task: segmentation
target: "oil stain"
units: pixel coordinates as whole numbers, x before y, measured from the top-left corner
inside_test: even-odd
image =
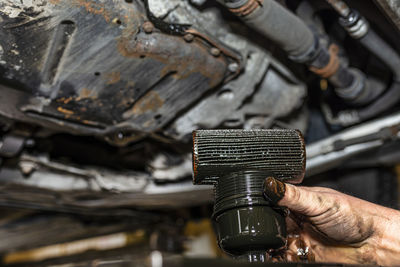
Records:
[[[286,187],[284,183],[278,180],[273,177],[267,177],[265,181],[264,186],[264,190],[263,190],[265,198],[275,205],[278,202],[284,197],[286,191]]]

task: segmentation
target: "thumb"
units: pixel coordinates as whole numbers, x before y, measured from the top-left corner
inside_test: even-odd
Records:
[[[318,214],[323,210],[324,198],[323,200],[324,195],[320,192],[309,190],[305,187],[300,187],[289,184],[284,183],[272,177],[268,177],[265,181],[264,186],[264,197],[271,202],[280,206],[284,206],[295,212],[299,213],[304,215],[311,216]]]

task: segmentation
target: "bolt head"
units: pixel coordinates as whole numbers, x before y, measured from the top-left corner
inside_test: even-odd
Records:
[[[228,65],[228,70],[231,72],[237,72],[239,68],[239,67],[238,63],[235,62]]]
[[[27,161],[22,161],[18,163],[19,167],[19,168],[23,175],[28,176],[34,172],[38,167],[36,163]]]
[[[150,21],[147,21],[143,23],[142,27],[145,33],[149,33],[148,34],[153,32],[154,28],[153,22],[152,24]]]
[[[220,49],[213,47],[210,51],[213,56],[218,57],[221,53]]]
[[[189,33],[187,34],[185,34],[183,38],[184,38],[184,40],[188,42],[192,42],[194,39],[194,35]]]

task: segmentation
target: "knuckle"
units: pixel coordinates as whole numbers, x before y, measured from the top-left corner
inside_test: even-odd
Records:
[[[300,191],[297,187],[293,186],[290,186],[291,190],[291,199],[293,203],[299,203],[301,200],[302,195]]]

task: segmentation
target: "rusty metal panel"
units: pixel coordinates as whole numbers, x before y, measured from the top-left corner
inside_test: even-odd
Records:
[[[229,60],[224,54],[214,55],[210,52],[214,46],[197,36],[187,41],[183,36],[174,36],[163,33],[148,23],[145,10],[141,1],[60,0],[38,1],[30,6],[22,4],[13,4],[9,1],[0,2],[0,45],[2,53],[0,60],[0,74],[2,83],[29,94],[30,98],[19,99],[17,106],[26,114],[39,120],[45,120],[53,124],[71,126],[80,133],[93,134],[102,134],[126,131],[150,133],[163,127],[181,111],[188,107],[207,91],[223,82],[228,74],[227,67]]]

